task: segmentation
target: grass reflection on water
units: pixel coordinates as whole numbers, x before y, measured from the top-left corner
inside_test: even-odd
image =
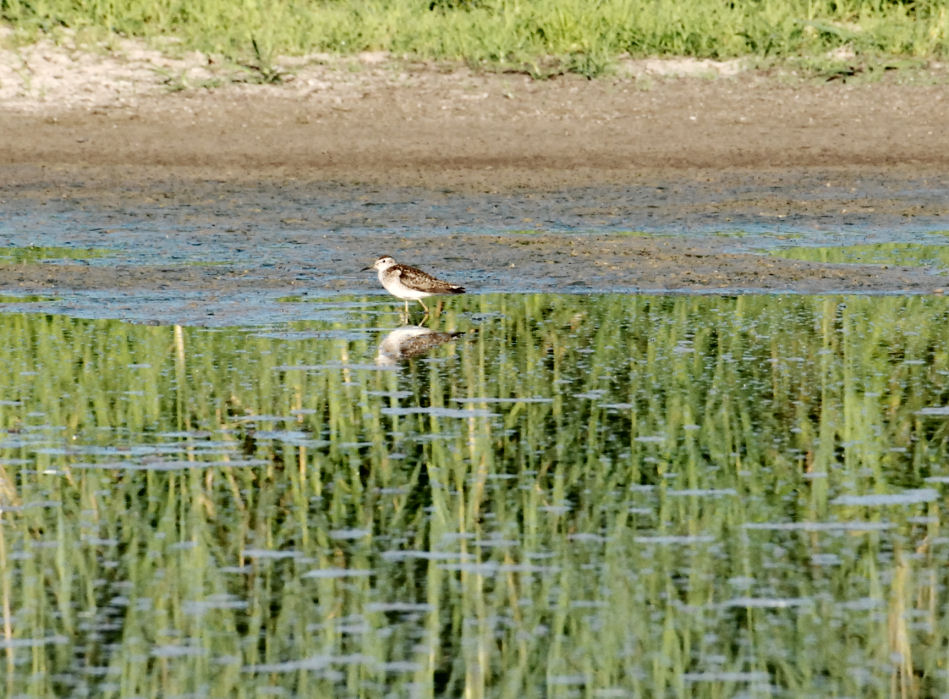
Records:
[[[947,692],[943,650],[948,640],[943,593],[949,556],[941,530],[946,480],[949,301],[933,297],[640,297],[602,296],[474,296],[457,299],[433,324],[440,330],[479,329],[392,368],[373,363],[388,315],[369,303],[333,320],[260,330],[153,327],[25,314],[0,315],[3,332],[0,414],[0,564],[6,694],[257,696],[264,692],[322,695],[503,696],[731,695],[737,693],[864,695]]]

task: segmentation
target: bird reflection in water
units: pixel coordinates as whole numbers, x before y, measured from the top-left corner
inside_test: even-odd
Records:
[[[440,332],[419,326],[409,325],[394,329],[384,337],[378,348],[376,363],[382,365],[393,365],[403,360],[419,357],[437,346],[451,341],[462,335],[464,332]]]

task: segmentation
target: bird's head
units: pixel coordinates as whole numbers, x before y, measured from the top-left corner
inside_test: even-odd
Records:
[[[389,256],[382,256],[375,261],[370,267],[364,268],[364,270],[375,269],[373,270],[381,271],[385,270],[397,264],[393,258]]]

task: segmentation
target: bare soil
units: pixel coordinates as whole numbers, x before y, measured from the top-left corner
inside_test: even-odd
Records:
[[[574,290],[942,292],[949,279],[918,268],[804,263],[754,253],[710,232],[830,230],[857,244],[868,230],[949,230],[949,82],[944,66],[883,76],[882,80],[822,81],[706,63],[629,63],[621,76],[592,81],[569,75],[539,82],[518,74],[477,74],[463,68],[408,64],[377,55],[345,61],[319,57],[297,63],[282,85],[225,84],[209,91],[207,57],[166,58],[141,50],[100,56],[48,46],[0,52],[0,203],[8,221],[0,230],[5,243],[88,245],[125,251],[112,265],[30,264],[0,270],[0,292],[78,292],[158,288],[240,295],[254,289],[335,291],[375,289],[373,277],[357,270],[383,252],[427,267],[477,291]],[[175,246],[203,245],[214,252],[215,266],[176,263]],[[171,242],[151,257],[139,223],[147,218]],[[73,213],[79,227],[54,233],[34,223],[45,215],[68,219]],[[662,236],[627,235],[622,231],[648,231]]]

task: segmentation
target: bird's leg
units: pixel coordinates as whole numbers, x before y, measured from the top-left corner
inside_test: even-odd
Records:
[[[417,299],[422,306],[425,311],[426,316],[427,315],[429,314],[429,310],[427,306],[424,303],[420,297],[419,299]]]
[[[405,313],[407,317],[409,313],[409,304],[408,299],[405,299]]]

